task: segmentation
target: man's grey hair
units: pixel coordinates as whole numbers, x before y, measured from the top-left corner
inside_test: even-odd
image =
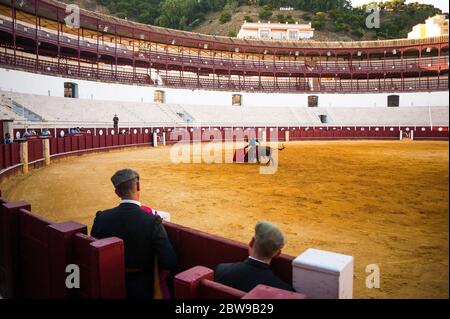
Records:
[[[280,229],[275,225],[266,221],[257,221],[255,228],[255,236],[254,234],[255,241],[254,248],[256,253],[262,257],[268,258],[272,258],[276,253],[279,250],[285,245],[286,239],[284,235]]]

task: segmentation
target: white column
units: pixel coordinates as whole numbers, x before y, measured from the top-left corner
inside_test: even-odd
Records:
[[[158,145],[157,138],[157,134],[155,131],[153,134],[153,147],[157,147],[158,146],[157,143]]]
[[[165,147],[166,143],[166,136],[164,130],[162,133],[162,143]]]
[[[43,146],[43,151],[44,163],[46,166],[50,165],[50,146],[49,141],[51,141],[47,138],[42,140]]]
[[[23,165],[23,174],[28,174],[29,169],[28,164],[28,142],[26,141],[22,142],[20,142],[20,160]]]
[[[285,133],[285,141],[288,142],[290,137],[289,130],[286,130]]]
[[[400,130],[400,135],[399,139],[402,140],[403,140],[403,132],[404,131]]]
[[[354,260],[352,256],[345,255],[316,249],[310,248],[293,260],[292,264],[293,268],[293,286],[296,291],[305,294],[308,299],[349,299],[353,298],[353,276]]]

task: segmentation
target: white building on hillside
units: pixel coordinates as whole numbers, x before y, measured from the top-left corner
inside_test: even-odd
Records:
[[[445,18],[445,15],[437,15],[427,19],[424,24],[419,24],[413,27],[413,29],[408,35],[408,39],[420,39],[430,37],[441,36],[439,35],[449,34],[449,20]]]
[[[257,23],[250,23],[245,21],[241,28],[237,36],[238,38],[249,39],[255,39],[264,40],[264,39],[292,41],[305,40],[313,38],[314,34],[314,30],[311,26],[311,24],[302,24],[294,23],[296,24],[280,23],[262,23],[258,21]]]

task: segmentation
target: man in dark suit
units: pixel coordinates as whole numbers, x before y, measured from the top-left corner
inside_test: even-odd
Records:
[[[127,271],[126,278],[127,298],[137,299],[153,298],[154,266],[154,259],[156,255],[160,267],[170,271],[174,271],[176,264],[176,256],[173,248],[168,238],[160,217],[148,213],[141,209],[140,196],[140,186],[138,173],[130,169],[118,170],[112,177],[111,180],[115,188],[115,192],[122,200],[119,206],[108,210],[97,212],[91,232],[92,236],[100,239],[115,236],[124,240],[125,264]]]
[[[116,113],[113,118],[113,125],[114,129],[118,129],[119,118]]]
[[[270,268],[270,264],[271,260],[281,254],[281,250],[285,243],[285,238],[283,234],[276,225],[263,221],[259,221],[255,227],[255,234],[249,244],[249,256],[245,261],[236,263],[219,264],[215,269],[214,275],[216,281],[225,285],[247,292],[251,290],[259,284],[263,284],[269,286],[286,290],[294,291],[291,285],[287,284],[275,275]]]

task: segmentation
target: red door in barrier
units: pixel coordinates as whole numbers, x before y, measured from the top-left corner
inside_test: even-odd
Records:
[[[86,148],[85,146],[85,142],[86,138],[83,134],[83,136],[79,136],[78,139],[78,147],[80,150],[84,150]]]
[[[71,150],[71,137],[64,137],[64,151],[66,152],[70,152]]]
[[[50,138],[50,154],[52,155],[56,154],[58,150],[57,147],[58,147],[57,140],[56,138]]]
[[[342,134],[342,130],[340,128],[336,128],[338,129],[334,130],[334,132],[333,136],[336,138],[341,138]]]
[[[101,135],[100,137],[99,135],[99,147],[102,148],[106,146],[106,137],[105,135]]]
[[[57,138],[57,153],[64,153],[65,148],[64,147],[64,138],[59,138],[61,137]]]
[[[71,141],[71,150],[73,151],[77,151],[79,149],[78,146],[78,136],[74,136],[76,135],[72,136]]]
[[[94,149],[99,147],[100,142],[99,141],[100,139],[98,135],[94,135],[96,136],[93,136],[92,144],[92,148]]]
[[[5,145],[3,144],[1,145],[0,146],[1,153],[0,156],[0,170],[5,168],[4,163],[4,147]]]
[[[109,135],[107,136],[106,137],[106,146],[108,147],[112,146],[113,143],[112,142],[113,136]]]
[[[20,163],[20,143],[12,143],[14,144],[9,144],[10,146],[11,161],[11,165],[15,165]]]
[[[93,135],[86,135],[85,138],[85,149],[91,149],[92,147]]]

